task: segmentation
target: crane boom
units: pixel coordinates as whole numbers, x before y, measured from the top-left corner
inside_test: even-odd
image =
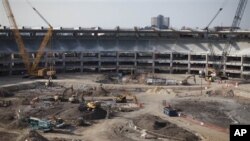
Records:
[[[43,40],[37,52],[36,57],[33,64],[31,68],[31,71],[34,72],[36,70],[39,63],[41,59],[41,58],[44,54],[44,50],[52,36],[52,30],[54,30],[50,27],[47,32],[44,38],[43,39]]]
[[[231,28],[231,31],[233,31],[237,28],[239,27],[240,23],[246,7],[248,0],[240,0],[235,14]]]
[[[205,30],[209,31],[208,30],[209,27],[215,19],[223,9],[224,8],[220,8],[213,18],[205,28]]]
[[[42,15],[36,8],[32,7],[33,10],[38,14],[49,27],[49,28],[45,36],[44,37],[42,42],[37,52],[36,57],[33,64],[31,68],[31,71],[34,72],[36,70],[42,56],[43,56],[44,52],[44,50],[52,36],[53,27],[51,25]]]
[[[19,53],[21,56],[26,69],[28,72],[29,74],[30,72],[30,67],[31,69],[30,63],[29,56],[25,47],[24,42],[19,31],[18,27],[16,22],[10,5],[8,0],[3,0],[3,5],[5,9],[7,15],[11,28],[11,29],[14,34],[15,40],[18,46],[19,52]]]

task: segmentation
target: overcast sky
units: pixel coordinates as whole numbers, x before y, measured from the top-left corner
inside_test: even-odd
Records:
[[[91,27],[98,26],[106,28],[113,28],[119,25],[121,27],[132,27],[136,26],[143,27],[149,25],[151,17],[161,14],[170,18],[170,25],[173,27],[180,28],[183,26],[195,28],[195,27],[204,28],[214,16],[220,7],[224,8],[223,10],[211,26],[223,25],[224,26],[231,26],[239,0],[29,0],[54,27],[64,26],[65,27]],[[25,0],[9,0],[16,20],[19,26],[45,26],[46,24],[38,17]],[[241,27],[244,28],[250,29],[250,2],[248,2],[243,18],[241,22]],[[0,3],[0,24],[9,26],[2,3]]]

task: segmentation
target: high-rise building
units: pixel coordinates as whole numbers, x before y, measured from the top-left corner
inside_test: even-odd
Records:
[[[160,29],[168,29],[169,28],[170,18],[169,17],[165,17],[161,15],[156,16],[158,17],[152,17],[151,20],[151,27],[156,27]]]

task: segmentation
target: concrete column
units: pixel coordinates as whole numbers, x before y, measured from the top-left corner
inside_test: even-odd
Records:
[[[116,55],[116,71],[118,74],[119,70],[119,52],[117,50]]]
[[[45,52],[44,57],[45,64],[45,68],[48,68],[48,60],[49,62],[48,57],[48,52]]]
[[[12,75],[12,70],[13,72],[12,68],[13,70],[12,65],[14,61],[13,62],[14,56],[14,54],[11,54],[9,59],[8,59],[10,63],[9,64],[9,68],[10,72],[9,70],[9,75]]]
[[[152,72],[154,76],[155,70],[155,52],[156,51],[152,52]]]
[[[188,74],[192,73],[191,72],[191,61],[190,63],[191,59],[191,54],[189,52],[188,57]]]
[[[63,52],[62,55],[63,67],[63,71],[65,74],[66,70],[65,59],[65,52]]]
[[[170,55],[170,74],[174,73],[173,72],[173,52],[171,52]]]
[[[80,62],[81,68],[80,66],[80,71],[83,72],[83,52],[80,52]]]
[[[205,70],[205,74],[208,75],[208,65],[209,57],[207,53],[206,55],[206,61]]]
[[[135,54],[134,57],[134,72],[138,71],[137,70],[137,52],[133,53]]]
[[[98,52],[98,72],[102,71],[101,70],[101,52]]]
[[[241,55],[241,73],[240,77],[243,78],[244,77],[243,72],[244,71],[243,68],[244,70],[243,65],[244,61],[244,57],[245,56]]]
[[[224,57],[222,64],[223,66],[223,75],[226,75],[226,67],[227,57],[225,56],[221,56]]]

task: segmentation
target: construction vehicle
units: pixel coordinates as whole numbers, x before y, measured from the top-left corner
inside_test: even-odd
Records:
[[[128,96],[132,97],[135,104],[138,104],[138,100],[136,96],[127,91],[125,91],[125,94],[116,96],[115,100],[117,104],[118,103],[127,103],[127,98]]]
[[[30,102],[31,107],[35,107],[35,104],[39,102],[40,98],[39,100],[39,97],[34,97],[36,98],[33,98]]]
[[[163,113],[169,116],[170,117],[177,117],[179,115],[176,109],[173,108],[169,106],[170,107],[164,107],[163,109]]]
[[[65,123],[63,119],[61,118],[57,118],[56,116],[53,116],[49,117],[49,120],[54,127],[57,128],[61,128],[65,126]]]
[[[52,123],[50,121],[46,120],[42,120],[38,118],[33,117],[29,117],[28,120],[28,122],[32,128],[33,129],[38,130],[42,130],[43,132],[47,132],[52,131],[53,127]]]
[[[94,111],[99,108],[101,107],[101,106],[100,102],[96,101],[91,101],[93,102],[88,102],[87,105],[87,110],[90,111]]]
[[[181,85],[188,85],[188,83],[189,85],[188,80],[193,77],[193,80],[196,85],[196,79],[195,75],[190,75],[188,76],[183,80],[178,83]]]
[[[20,56],[21,56],[26,69],[28,75],[23,78],[29,77],[33,77],[32,78],[36,77],[41,78],[56,78],[56,74],[55,70],[51,69],[44,68],[40,69],[39,70],[38,65],[44,53],[45,48],[50,40],[52,36],[53,27],[52,29],[52,27],[44,17],[33,7],[32,7],[35,12],[49,25],[48,31],[47,32],[43,39],[37,52],[34,60],[32,64],[31,62],[27,50],[25,47],[24,42],[20,33],[16,22],[11,8],[10,4],[8,0],[4,0],[2,1],[7,15],[10,25],[12,31],[18,47]]]
[[[207,70],[207,74],[206,75],[204,71],[203,70],[202,74],[205,74],[204,77],[200,75],[200,77],[204,78],[205,78],[206,81],[213,82],[216,80],[226,80],[229,78],[226,76],[220,71],[214,68],[210,68],[210,66]]]
[[[0,101],[0,107],[8,107],[13,103],[11,101],[1,100]]]
[[[79,101],[84,101],[83,95],[82,95],[80,100],[77,98],[79,97],[77,92],[74,91],[73,86],[72,86],[68,88],[65,88],[65,89],[61,95],[57,94],[54,96],[54,100],[56,101],[67,102],[75,103],[79,103]],[[66,95],[68,91],[69,92],[70,90],[70,95]]]
[[[95,111],[99,109],[100,107],[101,109],[101,103],[98,101],[92,101],[88,102],[81,102],[78,108],[79,111]]]

